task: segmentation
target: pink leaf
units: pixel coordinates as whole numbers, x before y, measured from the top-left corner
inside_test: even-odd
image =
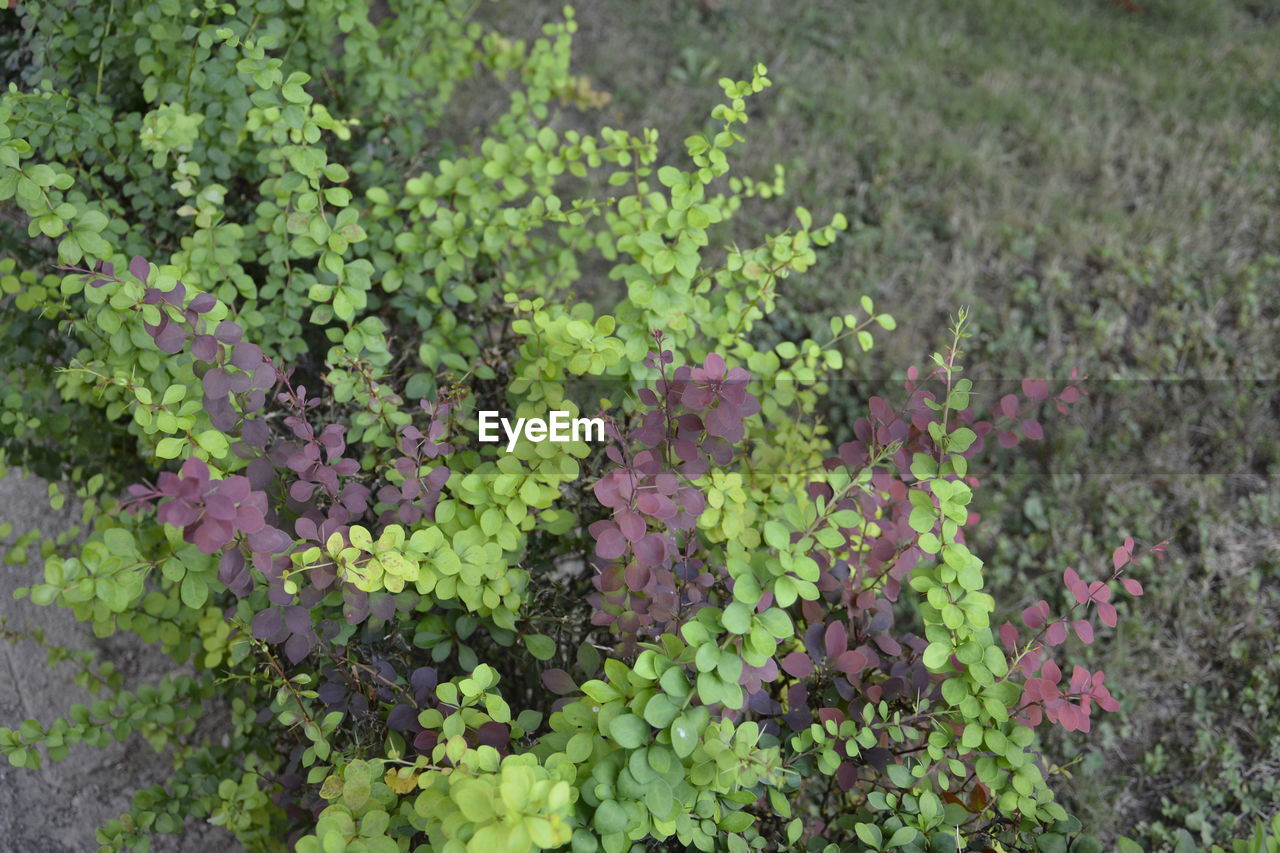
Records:
[[[1084,619],[1073,622],[1073,627],[1080,640],[1086,644],[1092,643],[1094,638],[1093,626],[1089,621]]]
[[[597,537],[596,554],[602,558],[612,560],[621,556],[626,551],[627,540],[620,530],[615,526],[610,526]]]
[[[615,520],[622,534],[628,541],[633,542],[637,541],[644,536],[647,531],[647,526],[640,514],[628,509],[615,512]]]
[[[1046,399],[1049,393],[1048,384],[1046,380],[1023,379],[1021,385],[1023,393],[1030,399],[1038,401]]]
[[[1110,627],[1115,627],[1118,620],[1117,612],[1114,606],[1106,602],[1100,602],[1097,604],[1099,619]]]
[[[666,550],[663,535],[649,533],[633,545],[633,549],[638,561],[647,566],[657,566],[662,563],[665,557]]]
[[[1027,438],[1034,440],[1038,440],[1042,439],[1044,435],[1043,430],[1039,422],[1033,419],[1026,419],[1021,422],[1021,426],[1024,434]]]
[[[1073,569],[1066,569],[1063,575],[1064,583],[1078,603],[1083,603],[1088,597],[1088,588]]]
[[[628,588],[634,591],[639,591],[643,590],[647,587],[651,577],[651,573],[649,569],[641,565],[637,562],[630,565],[624,573],[624,579]]]
[[[1123,546],[1115,548],[1112,556],[1114,569],[1117,571],[1129,562],[1130,554]]]
[[[1067,634],[1067,630],[1065,625],[1062,621],[1058,621],[1051,624],[1048,628],[1046,634],[1046,641],[1049,645],[1054,646],[1059,645],[1065,641]]]
[[[1142,596],[1144,591],[1141,583],[1137,579],[1125,577],[1121,581],[1124,587],[1128,593],[1134,596]]]
[[[835,668],[851,678],[857,675],[867,666],[868,661],[865,655],[858,651],[854,650],[850,650],[840,654],[834,663]]]
[[[1059,683],[1061,679],[1061,670],[1054,661],[1051,660],[1046,662],[1042,670],[1042,677],[1050,683],[1055,685]]]

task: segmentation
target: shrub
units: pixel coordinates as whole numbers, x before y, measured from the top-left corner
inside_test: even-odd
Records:
[[[1037,724],[1088,731],[1094,707],[1115,709],[1103,673],[1059,664],[1052,648],[1117,622],[1112,594],[1141,595],[1132,565],[1161,548],[1122,543],[1105,572],[1063,574],[1072,604],[1056,613],[1043,600],[999,627],[980,558],[965,545],[977,456],[989,435],[1004,444],[1041,435],[1040,412],[1078,401],[1081,388],[1032,380],[999,401],[978,401],[960,367],[966,314],[925,368],[906,371],[900,400],[872,399],[851,440],[834,449],[814,413],[847,338],[869,352],[874,330],[895,325],[866,298],[815,338],[761,347],[752,330],[775,307],[781,282],[808,269],[846,223],[795,210],[796,225],[751,247],[712,248],[718,230],[748,198],[773,196],[779,186],[727,175],[749,100],[770,85],[764,67],[724,88],[707,128],[686,138],[687,165],[658,164],[655,133],[574,129],[601,97],[568,70],[572,13],[534,42],[513,41],[468,20],[469,3],[406,4],[389,12],[341,0],[306,5],[262,2],[19,7],[25,78],[0,99],[0,196],[18,209],[28,237],[3,263],[7,459],[67,484],[84,503],[88,540],[44,543],[44,577],[25,591],[37,604],[66,606],[101,635],[130,630],[193,670],[131,691],[99,678],[107,696],[56,719],[0,730],[0,749],[19,767],[67,757],[69,746],[143,734],[157,747],[176,743],[177,770],[168,785],[136,793],[132,811],[98,831],[104,849],[139,848],[193,816],[228,827],[248,850],[622,850],[644,844],[716,849],[978,849],[993,843],[1062,851],[1081,829],[1055,801],[1034,743]],[[554,409],[602,418],[607,440],[479,442],[478,411],[535,419]],[[217,696],[231,718],[213,738],[192,724]],[[471,135],[459,99],[489,118]],[[475,106],[494,87],[506,100]]]

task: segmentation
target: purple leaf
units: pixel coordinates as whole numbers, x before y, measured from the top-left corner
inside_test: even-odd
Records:
[[[633,550],[638,562],[649,567],[656,567],[665,562],[667,538],[661,534],[651,533],[646,535],[633,545]]]
[[[236,519],[236,507],[232,500],[220,494],[213,494],[206,498],[205,507],[207,516],[220,521],[231,522]]]
[[[800,652],[792,652],[785,657],[781,663],[782,669],[788,674],[798,678],[806,678],[813,670],[813,664],[808,655]]]
[[[289,630],[296,634],[306,634],[311,632],[311,614],[306,608],[298,606],[289,606],[284,609],[284,621]]]
[[[214,337],[222,343],[230,345],[239,342],[243,335],[243,330],[239,325],[232,321],[228,320],[224,320],[219,323],[214,332]]]
[[[206,313],[212,309],[216,303],[215,297],[202,292],[194,297],[187,307],[191,311],[197,314],[201,314]]]
[[[145,283],[149,275],[151,265],[146,259],[140,256],[134,256],[130,262],[129,269],[131,274],[136,278]]]
[[[830,624],[827,628],[825,634],[825,648],[827,658],[835,659],[847,649],[847,634],[844,624],[838,621]]]
[[[255,344],[242,342],[235,345],[232,351],[231,363],[245,371],[254,371],[262,362],[262,349]]]
[[[550,669],[542,672],[541,679],[544,685],[553,692],[559,695],[566,695],[577,691],[577,685],[564,669]]]
[[[185,344],[187,337],[187,333],[180,325],[165,320],[155,337],[155,342],[158,348],[165,353],[172,354],[180,352]]]
[[[283,633],[284,625],[283,614],[281,609],[273,607],[259,612],[254,616],[251,624],[252,632],[256,638],[269,641]]]
[[[850,650],[839,655],[834,662],[834,667],[851,678],[862,672],[867,666],[869,662],[864,654],[855,650]]]
[[[428,698],[429,692],[437,686],[438,680],[438,674],[435,667],[426,666],[415,669],[408,680],[418,702],[424,702]]]
[[[273,527],[266,527],[261,530],[249,535],[249,544],[252,551],[260,553],[275,554],[284,552],[292,543],[292,539],[282,531]]]
[[[488,746],[498,749],[506,748],[510,739],[510,730],[508,726],[502,723],[492,721],[482,724],[476,731],[477,746]]]
[[[208,371],[203,378],[203,385],[205,394],[212,398],[224,398],[230,390],[230,382],[227,374],[222,368],[215,368]]]
[[[395,731],[405,732],[409,731],[414,727],[417,720],[417,713],[408,705],[401,703],[394,707],[387,717],[387,727]]]
[[[706,427],[709,434],[720,437],[731,443],[736,443],[741,440],[744,434],[744,428],[742,418],[731,408],[722,402],[721,404],[707,413],[706,420]]]
[[[314,638],[300,634],[292,634],[285,643],[285,655],[291,663],[296,664],[308,656],[316,644]]]
[[[206,554],[215,554],[234,537],[234,529],[228,524],[211,519],[206,519],[195,530],[193,537],[194,543],[200,551]]]

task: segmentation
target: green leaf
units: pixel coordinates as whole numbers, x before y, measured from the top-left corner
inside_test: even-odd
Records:
[[[652,697],[645,706],[643,714],[645,721],[655,728],[662,729],[671,724],[679,712],[677,705],[664,694],[657,694]]]
[[[790,618],[784,610],[775,607],[768,609],[756,617],[759,622],[771,636],[777,639],[784,639],[792,636],[794,629]]]
[[[1062,835],[1055,833],[1045,833],[1037,838],[1037,847],[1040,853],[1066,853],[1067,849],[1067,844],[1065,839]],[[1117,849],[1123,849],[1121,845],[1117,845]]]
[[[180,589],[181,600],[189,609],[199,609],[203,607],[208,597],[208,587],[204,580],[193,572],[188,571],[183,578]]]
[[[627,828],[628,820],[625,809],[615,800],[605,800],[597,807],[593,820],[593,826],[601,835],[608,835],[622,832]]]
[[[685,758],[692,754],[700,740],[696,727],[691,719],[684,713],[675,718],[670,727],[670,733],[673,749],[680,758]]]
[[[891,782],[899,788],[908,789],[912,788],[915,783],[915,779],[908,768],[903,765],[891,764],[886,768],[886,772]]]
[[[936,670],[940,669],[948,663],[952,651],[950,647],[942,643],[931,643],[926,649],[922,657],[922,660],[926,667],[932,670]]]
[[[666,818],[670,812],[674,801],[670,786],[660,779],[656,779],[648,783],[644,798],[644,803],[651,813],[660,818]]]
[[[348,537],[352,546],[366,552],[373,552],[373,540],[370,531],[366,528],[360,525],[353,525],[348,532]]]
[[[947,450],[962,453],[970,447],[976,439],[976,434],[973,430],[966,427],[961,427],[949,434],[947,441]]]
[[[556,653],[556,644],[550,637],[540,634],[529,634],[524,636],[524,642],[530,654],[535,658],[541,661],[550,660]]]
[[[188,389],[186,385],[180,384],[174,384],[167,387],[162,398],[162,405],[167,406],[171,406],[181,401],[185,398]]]
[[[660,686],[667,695],[676,698],[682,699],[690,693],[690,686],[683,669],[678,666],[672,666],[663,673],[659,679]]]
[[[287,83],[281,89],[281,93],[288,102],[301,104],[309,100],[309,96],[301,86],[295,83]]]
[[[763,531],[764,538],[767,544],[780,551],[786,551],[790,549],[790,533],[784,525],[774,520],[770,520],[765,523]]]
[[[581,763],[586,761],[592,753],[594,746],[592,735],[586,732],[578,732],[571,737],[565,747],[565,753],[573,763]]]
[[[754,820],[753,816],[749,813],[744,811],[732,811],[723,816],[718,824],[719,828],[727,832],[741,832],[745,830],[753,824]]]
[[[642,719],[634,714],[626,713],[615,718],[609,725],[609,735],[620,746],[626,749],[635,749],[644,744],[651,736],[650,726]]]
[[[903,846],[914,840],[919,833],[915,828],[908,826],[903,826],[894,832],[889,841],[887,847],[892,848]]]
[[[122,528],[111,528],[103,532],[103,542],[111,554],[118,556],[133,556],[136,552],[133,535],[129,531]]]
[[[747,634],[750,630],[752,614],[750,607],[744,603],[735,601],[724,610],[721,621],[725,629],[739,635]]]
[[[195,436],[195,442],[213,458],[223,458],[229,450],[229,443],[225,435],[218,430],[210,429],[202,432]]]
[[[340,289],[334,293],[332,302],[334,314],[342,320],[349,322],[354,318],[354,307],[349,296],[344,289]]]
[[[874,849],[879,850],[882,844],[882,834],[880,828],[872,824],[862,823],[858,823],[855,827],[855,831],[858,837],[866,844]]]

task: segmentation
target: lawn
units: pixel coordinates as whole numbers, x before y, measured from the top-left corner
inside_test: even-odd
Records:
[[[787,167],[786,204],[762,203],[740,218],[741,237],[788,225],[780,214],[802,203],[819,218],[842,211],[854,225],[809,274],[793,281],[768,334],[797,340],[868,293],[899,322],[870,356],[854,356],[853,379],[838,391],[828,415],[837,434],[867,395],[894,391],[893,378],[941,344],[947,318],[964,304],[975,312],[968,369],[996,395],[1000,382],[1026,375],[1063,377],[1075,366],[1090,374],[1090,402],[1049,427],[1049,440],[1033,452],[997,454],[985,475],[1003,502],[985,505],[981,544],[1001,599],[1023,605],[1065,595],[1059,580],[1064,567],[1100,567],[1120,537],[1170,541],[1170,557],[1117,628],[1081,654],[1105,671],[1123,705],[1086,737],[1058,737],[1046,745],[1058,767],[1057,785],[1086,826],[1107,836],[1127,832],[1156,847],[1229,838],[1256,815],[1273,814],[1280,803],[1280,671],[1274,639],[1280,613],[1280,497],[1276,489],[1280,291],[1277,285],[1277,118],[1280,113],[1280,15],[1261,2],[1155,2],[774,2],[770,0],[593,0],[578,6],[577,66],[609,100],[602,122],[657,127],[669,152],[679,154],[680,130],[699,125],[716,96],[716,80],[765,61],[776,84],[755,108],[738,174],[770,179],[775,162]],[[559,5],[506,2],[479,12],[518,31],[559,15]]]

